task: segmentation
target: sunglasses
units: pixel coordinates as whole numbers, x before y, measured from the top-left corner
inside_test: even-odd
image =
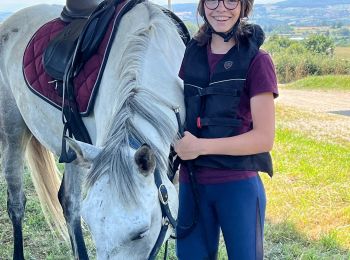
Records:
[[[207,8],[211,10],[215,10],[219,5],[219,2],[222,1],[226,9],[230,10],[234,10],[238,5],[240,0],[205,0],[204,3]]]

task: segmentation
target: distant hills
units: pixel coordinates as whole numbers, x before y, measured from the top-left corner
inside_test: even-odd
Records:
[[[252,18],[251,19],[252,21],[261,25],[266,28],[286,25],[301,26],[321,26],[326,25],[330,26],[341,23],[343,25],[350,25],[350,0],[287,0],[271,4],[255,4]],[[183,20],[194,23],[197,23],[196,16],[196,12],[197,4],[173,4],[173,9]]]
[[[323,7],[328,6],[337,5],[350,4],[350,1],[348,0],[301,0],[287,0],[279,2],[278,2],[274,4],[273,5],[284,8],[296,7],[311,8]]]
[[[255,4],[253,15],[251,19],[252,21],[261,25],[265,30],[270,31],[274,28],[280,26],[331,26],[339,24],[344,25],[350,25],[350,0],[287,0],[271,4]],[[173,4],[173,10],[179,17],[185,21],[197,24],[196,12],[197,4],[193,2],[193,4]],[[0,12],[0,22],[7,18],[11,14],[8,12]]]
[[[302,26],[333,26],[341,24],[344,25],[350,25],[350,0],[318,0],[314,1],[310,0],[288,0],[269,5],[256,5],[253,16],[253,21],[265,27],[274,27],[283,25]]]

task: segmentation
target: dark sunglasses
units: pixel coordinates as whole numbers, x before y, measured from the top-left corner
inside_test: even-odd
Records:
[[[207,8],[211,10],[215,10],[219,5],[219,2],[222,1],[226,9],[230,10],[234,10],[238,6],[239,2],[239,0],[205,0],[204,3]]]

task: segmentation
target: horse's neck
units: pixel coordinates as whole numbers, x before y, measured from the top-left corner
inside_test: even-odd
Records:
[[[180,39],[173,37],[172,46],[168,45],[163,42],[157,42],[155,38],[151,38],[147,52],[145,55],[141,79],[141,88],[152,94],[154,98],[147,101],[155,107],[155,111],[161,111],[168,118],[167,123],[169,128],[174,129],[176,134],[178,126],[174,110],[175,107],[179,107],[182,113],[181,119],[184,118],[183,84],[181,80],[177,75],[180,67],[184,50],[184,47]],[[149,135],[161,151],[168,151],[170,144],[173,140],[162,140],[159,134],[159,130],[155,127],[141,120],[135,120],[135,125],[140,129],[145,126],[148,128],[142,130]],[[175,31],[173,36],[177,36]]]
[[[175,29],[171,27],[159,32],[159,28],[165,25],[156,23],[147,28],[151,28],[149,32],[143,33],[137,37],[125,37],[125,35],[134,34],[138,34],[140,29],[143,31],[144,24],[151,21],[145,21],[149,15],[148,10],[144,5],[137,6],[124,17],[117,34],[118,44],[113,45],[110,54],[110,58],[108,61],[101,84],[102,87],[95,103],[96,127],[96,132],[101,133],[105,133],[112,114],[118,111],[128,95],[129,87],[123,87],[122,80],[136,81],[135,90],[144,89],[155,94],[168,104],[168,106],[158,103],[152,98],[146,100],[168,116],[170,120],[169,126],[173,125],[176,129],[176,119],[171,107],[179,106],[181,110],[183,120],[184,116],[183,88],[182,82],[177,76],[181,63],[185,47]],[[135,119],[134,124],[137,129],[148,136],[152,136],[152,140],[163,150],[163,145],[156,128],[141,120]],[[142,39],[139,43],[135,44],[130,40],[138,37]],[[104,138],[105,134],[101,134],[97,143],[100,143]],[[172,140],[165,140],[165,144],[169,145]],[[138,15],[132,14],[138,9]],[[138,47],[145,42],[145,47]],[[120,71],[126,71],[125,75]],[[144,48],[147,50],[138,50]],[[140,67],[137,61],[140,61]],[[142,36],[147,33],[146,37]]]

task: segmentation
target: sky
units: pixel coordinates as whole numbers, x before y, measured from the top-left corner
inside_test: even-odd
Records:
[[[49,4],[57,4],[62,5],[64,4],[66,0],[0,0],[0,11],[7,12],[13,12],[25,7],[31,6],[32,5],[44,3]],[[174,4],[179,3],[194,3],[198,1],[194,0],[172,0],[173,5]],[[262,4],[267,3],[278,2],[278,0],[255,0],[255,3],[260,3]],[[165,5],[167,4],[167,0],[151,0],[151,1],[161,5]]]

